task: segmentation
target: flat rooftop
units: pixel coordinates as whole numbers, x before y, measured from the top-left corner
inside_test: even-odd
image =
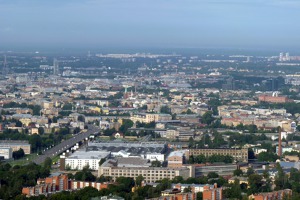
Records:
[[[110,152],[106,151],[77,151],[73,153],[73,154],[66,158],[66,160],[69,159],[100,159],[108,157],[110,154]]]

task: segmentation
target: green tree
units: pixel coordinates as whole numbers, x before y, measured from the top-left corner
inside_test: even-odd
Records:
[[[252,167],[249,167],[247,170],[247,175],[248,177],[253,174],[255,173]]]
[[[77,120],[81,122],[85,122],[85,117],[83,115],[79,115]]]
[[[134,124],[132,120],[128,119],[123,119],[122,124],[119,130],[124,133],[127,132],[128,128],[131,128],[133,125]]]
[[[259,162],[260,161],[264,161],[275,162],[278,158],[279,160],[279,156],[273,153],[269,152],[263,152],[259,153],[257,158]]]
[[[160,110],[161,113],[169,114],[173,114],[171,112],[171,109],[167,106],[162,106]]]
[[[201,121],[206,124],[209,125],[214,121],[214,119],[212,115],[213,113],[210,111],[207,112],[203,114],[205,115],[202,116]]]
[[[52,163],[52,159],[49,157],[47,157],[44,162],[44,168],[49,169],[51,169]]]
[[[137,186],[141,187],[142,185],[142,181],[143,183],[144,177],[142,175],[138,175],[140,176],[137,176],[135,182]]]
[[[21,148],[17,151],[14,151],[12,155],[14,159],[19,159],[25,156],[24,150]]]
[[[45,134],[44,133],[44,128],[43,127],[39,127],[38,129],[38,133],[41,135]]]
[[[249,186],[248,195],[258,193],[260,192],[263,184],[262,180],[262,176],[257,174],[251,174],[248,179]]]
[[[203,200],[203,193],[201,192],[197,192],[196,196],[197,194],[197,196],[196,200]]]
[[[215,172],[209,172],[207,176],[208,179],[214,178],[218,178],[220,176]]]
[[[161,167],[162,165],[162,163],[160,161],[156,160],[151,162],[151,167]]]
[[[17,122],[16,120],[16,127],[22,127],[23,125],[21,121],[20,123],[19,119]]]
[[[243,171],[241,169],[237,169],[233,171],[233,175],[236,176],[242,176],[243,175]]]

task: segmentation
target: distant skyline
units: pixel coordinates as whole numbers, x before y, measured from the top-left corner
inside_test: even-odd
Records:
[[[74,48],[78,49],[117,48],[239,48],[285,50],[293,49],[300,50],[300,28],[299,24],[300,14],[300,1],[296,0],[165,0],[71,0],[67,1],[55,0],[48,1],[34,0],[0,0],[0,49],[31,48]]]

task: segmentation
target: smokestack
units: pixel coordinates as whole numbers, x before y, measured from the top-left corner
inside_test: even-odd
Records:
[[[281,131],[282,131],[280,126],[278,129],[279,136],[278,139],[278,156],[281,157],[282,155],[282,146]]]

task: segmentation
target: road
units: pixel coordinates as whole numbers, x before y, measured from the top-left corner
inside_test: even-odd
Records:
[[[83,132],[76,135],[69,139],[64,141],[48,150],[47,149],[44,153],[33,160],[36,164],[40,164],[44,162],[47,157],[49,157],[51,158],[56,156],[63,152],[72,147],[77,143],[84,140],[84,139],[89,137],[90,135],[98,133],[100,130],[99,128],[92,125],[88,125],[88,129],[87,132]]]

